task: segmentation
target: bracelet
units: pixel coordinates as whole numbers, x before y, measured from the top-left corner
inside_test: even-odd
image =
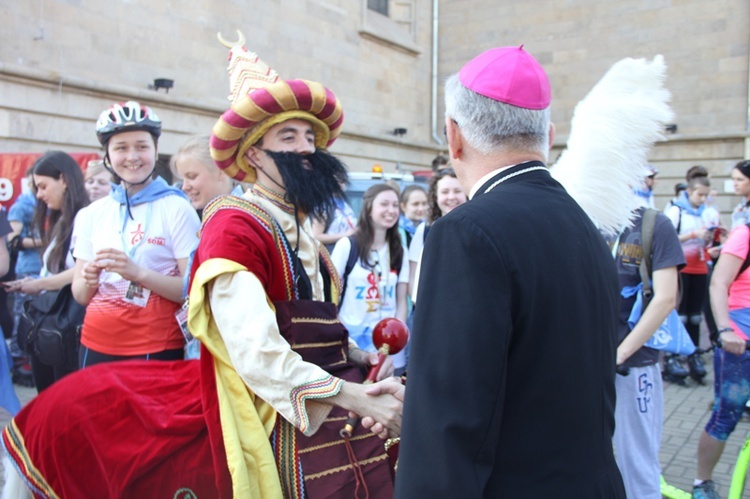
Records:
[[[734,329],[731,327],[724,327],[720,329],[716,332],[719,334],[726,332],[734,332]]]

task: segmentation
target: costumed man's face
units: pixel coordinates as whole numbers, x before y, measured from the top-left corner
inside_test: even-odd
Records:
[[[325,151],[315,149],[315,133],[310,123],[300,119],[293,119],[271,127],[259,143],[249,149],[247,155],[248,162],[255,167],[258,175],[258,181],[269,187],[283,190],[287,202],[296,205],[301,212],[322,220],[334,212],[337,199],[343,197],[342,183],[346,183],[348,177],[345,166],[336,158]]]

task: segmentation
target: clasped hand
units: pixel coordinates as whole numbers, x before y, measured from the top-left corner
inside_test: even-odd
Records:
[[[375,433],[381,438],[396,437],[400,435],[401,429],[401,421],[403,409],[403,385],[395,378],[391,377],[371,385],[356,385],[357,395],[356,408],[350,412],[350,416],[358,415],[363,416],[361,421],[363,426]]]
[[[405,387],[398,378],[391,377],[376,384],[369,386],[365,393],[370,396],[382,396],[386,394],[390,394],[402,404],[401,411],[403,410],[403,403],[405,395]],[[382,423],[369,416],[362,418],[361,422],[362,426],[383,439],[390,437],[396,437],[400,436],[400,424],[397,432],[395,432]]]

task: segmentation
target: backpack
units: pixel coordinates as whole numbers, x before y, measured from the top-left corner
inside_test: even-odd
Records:
[[[650,278],[652,269],[651,252],[655,230],[655,220],[658,212],[654,209],[648,207],[644,212],[642,219],[641,233],[642,245],[642,256],[639,270],[643,286],[642,290],[644,303],[648,304],[653,296],[653,291],[651,288],[651,280]]]
[[[651,285],[652,266],[651,257],[651,252],[655,230],[655,221],[658,211],[648,207],[644,212],[642,219],[641,233],[642,245],[642,256],[639,270],[643,286],[642,291],[644,302],[644,310],[653,296],[653,291]],[[682,293],[681,286],[681,280],[677,279],[680,287],[678,294],[678,304]]]

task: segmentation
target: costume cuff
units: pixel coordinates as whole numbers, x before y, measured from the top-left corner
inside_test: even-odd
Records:
[[[294,424],[306,435],[314,433],[319,427],[330,411],[330,407],[321,407],[322,410],[317,410],[318,403],[313,405],[314,399],[327,398],[338,394],[344,382],[343,380],[330,375],[325,378],[298,386],[293,389],[290,395],[290,399],[294,414]]]

